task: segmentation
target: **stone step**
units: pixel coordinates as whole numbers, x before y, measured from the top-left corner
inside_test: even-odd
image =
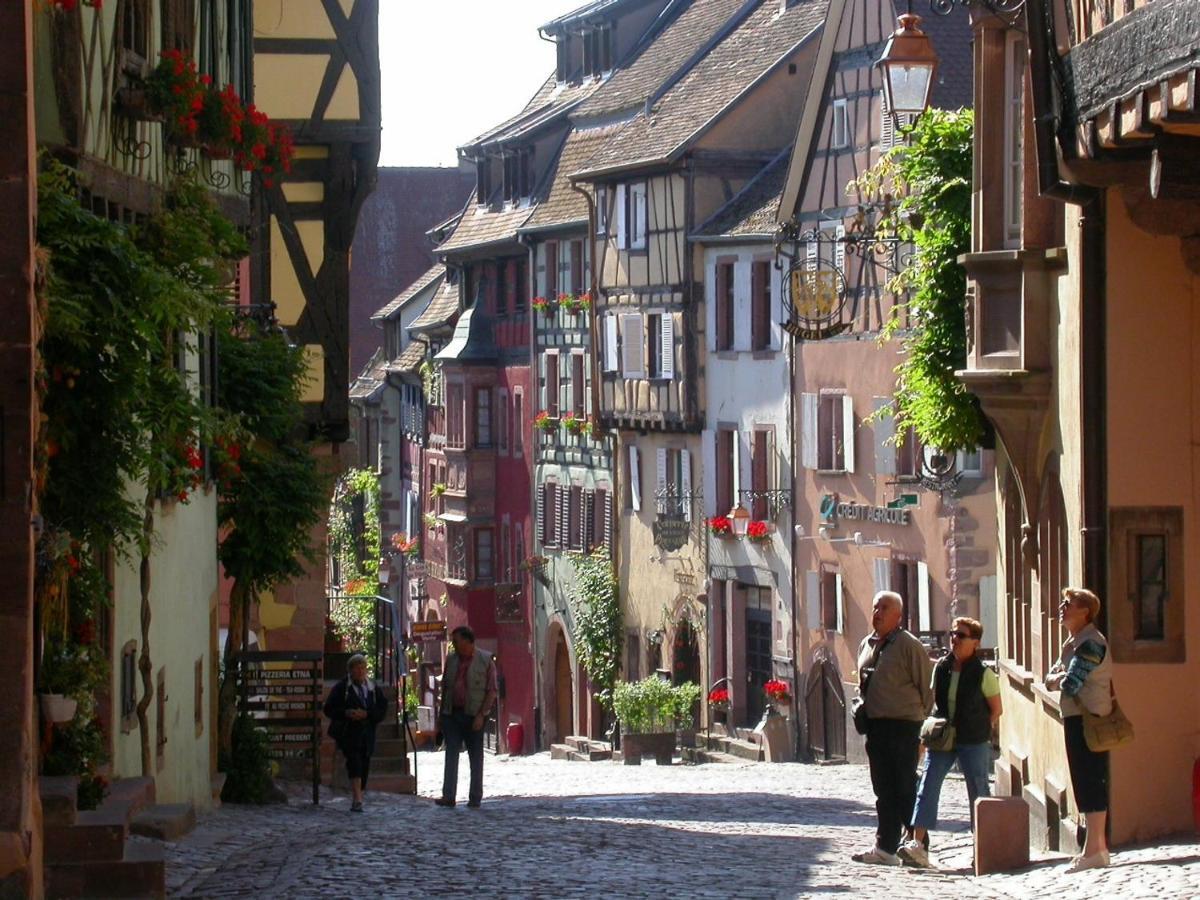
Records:
[[[760,761],[764,759],[764,755],[762,746],[756,743],[739,739],[728,739],[726,747],[721,751],[745,760],[756,761]]]
[[[165,898],[165,848],[159,844],[148,842],[137,842],[128,844],[119,858],[111,860],[99,860],[47,862],[45,866],[46,896],[58,898]]]
[[[117,861],[122,859],[126,839],[128,835],[128,815],[120,803],[94,810],[79,812],[73,824],[48,826],[43,828],[45,858],[47,863],[95,861]]]
[[[195,808],[191,803],[183,804],[157,804],[144,807],[132,819],[130,827],[131,833],[163,841],[175,841],[192,831],[196,824]]]
[[[565,744],[552,744],[550,749],[552,760],[568,760],[571,758],[570,754],[576,752],[572,746],[564,743]]]
[[[381,774],[377,776],[373,773],[369,776],[367,788],[368,793],[373,792],[416,795],[417,785],[415,776],[408,774]],[[344,771],[341,778],[345,779]],[[440,771],[437,776],[440,780]]]
[[[742,764],[746,760],[721,751],[703,749],[698,748],[681,748],[681,762],[693,764]]]
[[[75,823],[77,812],[77,800],[78,778],[74,776],[40,776],[39,781],[39,791],[42,808],[44,827],[69,826]]]

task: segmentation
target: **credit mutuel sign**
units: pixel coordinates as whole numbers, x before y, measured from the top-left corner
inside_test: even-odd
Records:
[[[891,508],[844,502],[835,494],[826,494],[822,500],[819,512],[821,519],[827,523],[836,525],[839,520],[869,522],[907,526],[911,524],[911,515],[908,507]]]

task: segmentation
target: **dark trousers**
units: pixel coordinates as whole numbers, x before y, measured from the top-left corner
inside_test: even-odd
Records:
[[[359,746],[350,746],[342,749],[345,756],[347,775],[352,784],[357,778],[365,791],[368,775],[371,755],[365,747]]]
[[[866,737],[866,746],[878,817],[877,844],[884,851],[895,854],[899,848],[904,830],[911,820],[917,793],[920,722],[890,719],[869,719]]]
[[[1088,748],[1084,734],[1082,715],[1063,717],[1067,760],[1076,804],[1080,813],[1107,812],[1109,803],[1109,752],[1096,753]]]
[[[441,720],[445,744],[445,763],[443,787],[443,797],[452,801],[456,798],[459,761],[459,755],[465,744],[469,761],[470,775],[469,802],[480,803],[483,791],[483,730],[473,730],[473,717],[463,711],[456,711],[450,714],[443,714]]]

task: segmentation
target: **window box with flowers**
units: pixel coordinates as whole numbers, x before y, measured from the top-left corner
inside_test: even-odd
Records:
[[[706,525],[711,536],[721,538],[725,538],[732,537],[732,524],[730,519],[726,516],[715,516],[706,520]]]
[[[573,315],[583,313],[589,310],[591,306],[591,296],[589,292],[585,292],[576,295],[562,294],[559,299],[559,303],[565,311]]]
[[[404,532],[398,532],[392,536],[391,541],[395,550],[404,555],[410,559],[415,559],[419,557],[420,551],[420,542],[419,537],[415,536],[410,537]]]
[[[760,544],[765,544],[770,542],[772,535],[772,528],[770,524],[764,521],[753,521],[748,524],[746,534],[747,538],[753,543]]]
[[[560,419],[560,424],[567,433],[574,435],[579,435],[589,428],[588,420],[584,417],[579,417],[574,414],[569,412]]]
[[[558,426],[557,420],[544,410],[538,413],[533,422],[535,428],[544,434],[548,434],[556,430]]]
[[[537,296],[531,301],[531,305],[534,310],[548,316],[553,314],[556,305],[550,300],[542,296]]]
[[[766,696],[769,701],[779,707],[785,707],[790,706],[792,697],[789,685],[785,682],[780,680],[772,679],[765,683],[763,689]]]
[[[710,691],[708,695],[708,702],[711,708],[716,712],[727,712],[730,708],[730,696],[728,688],[717,688]]]

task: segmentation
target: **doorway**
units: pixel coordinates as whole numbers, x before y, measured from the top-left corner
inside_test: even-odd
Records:
[[[746,716],[745,725],[754,725],[761,718],[766,706],[764,687],[772,675],[772,626],[771,593],[767,588],[746,587],[745,627],[746,645],[746,666],[747,688],[745,709]]]
[[[573,707],[573,695],[571,665],[567,643],[563,632],[559,630],[555,638],[554,669],[555,719],[553,739],[555,743],[563,743],[567,737],[572,735],[574,726]]]
[[[805,693],[807,744],[808,753],[812,759],[821,761],[842,760],[846,759],[846,708],[844,691],[835,665],[828,658],[821,658],[815,662],[807,678]]]
[[[672,683],[677,686],[688,682],[700,684],[701,679],[699,647],[696,631],[689,620],[683,619],[677,624],[673,646],[673,664]]]

